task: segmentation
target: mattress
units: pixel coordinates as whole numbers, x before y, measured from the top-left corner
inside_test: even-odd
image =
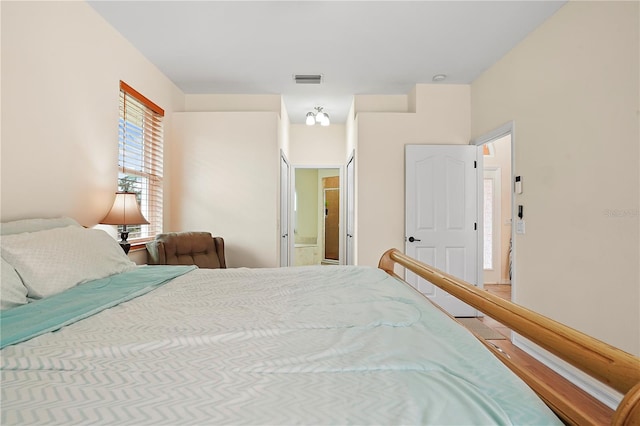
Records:
[[[519,424],[561,424],[547,406],[519,379],[498,361],[474,336],[402,282],[373,267],[329,265],[291,268],[193,270],[161,284],[156,282],[148,291],[133,291],[131,297],[116,296],[113,301],[61,321],[65,326],[51,326],[2,349],[2,424],[117,424],[128,425],[253,424]],[[148,265],[140,271],[156,268]]]

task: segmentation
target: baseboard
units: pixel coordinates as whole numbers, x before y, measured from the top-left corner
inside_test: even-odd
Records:
[[[512,343],[519,348],[581,389],[610,408],[615,410],[624,396],[612,388],[605,385],[544,349],[527,339],[515,333],[512,333]]]

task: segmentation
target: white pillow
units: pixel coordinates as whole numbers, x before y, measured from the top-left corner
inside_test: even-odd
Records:
[[[22,305],[27,303],[27,290],[14,268],[3,258],[1,259],[0,296],[0,310],[8,309],[17,306]]]
[[[60,217],[58,218],[47,218],[25,219],[9,222],[7,222],[0,224],[0,235],[7,235],[28,232],[34,232],[49,229],[70,226],[81,226],[78,222],[71,218],[67,217]]]
[[[43,231],[2,236],[0,243],[2,256],[16,269],[28,291],[28,297],[36,299],[43,298],[59,293],[80,283],[135,269],[137,265],[129,259],[117,242],[104,231],[73,226],[68,226]]]

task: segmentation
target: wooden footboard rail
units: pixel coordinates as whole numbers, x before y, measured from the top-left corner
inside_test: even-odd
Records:
[[[409,257],[395,249],[390,249],[380,258],[379,267],[388,273],[399,278],[394,271],[395,264],[399,264],[528,339],[601,382],[625,395],[614,414],[611,424],[618,425],[640,425],[640,359],[628,353],[528,309],[493,295],[451,275]],[[566,396],[556,391],[539,377],[528,372],[505,357],[498,356],[503,362],[531,386],[550,407],[568,424],[592,424],[595,422]]]

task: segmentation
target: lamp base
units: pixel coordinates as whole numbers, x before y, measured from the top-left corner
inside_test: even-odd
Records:
[[[122,231],[121,234],[121,240],[119,243],[123,250],[126,255],[129,251],[131,246],[129,242],[127,240],[129,232],[127,231]]]

